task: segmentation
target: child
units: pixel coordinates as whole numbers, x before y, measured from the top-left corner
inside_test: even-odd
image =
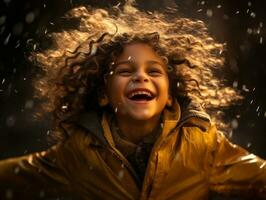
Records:
[[[78,29],[50,34],[56,44],[51,48],[32,55],[31,59],[41,66],[46,74],[35,82],[39,97],[46,98],[46,104],[42,106],[43,111],[54,113],[55,126],[54,137],[59,141],[56,145],[46,151],[0,161],[0,199],[102,199],[115,200],[138,199],[169,199],[173,200],[194,199],[209,199],[211,192],[227,195],[237,195],[266,198],[266,170],[265,161],[236,145],[231,144],[216,128],[214,122],[223,130],[227,128],[222,122],[218,114],[215,114],[214,109],[226,107],[242,98],[233,88],[225,87],[216,72],[223,66],[222,46],[209,37],[203,22],[176,17],[172,12],[166,14],[141,12],[127,3],[121,12],[117,6],[108,10],[79,7],[72,10],[67,15],[68,19],[77,18],[81,20]],[[212,122],[203,108],[214,115]]]

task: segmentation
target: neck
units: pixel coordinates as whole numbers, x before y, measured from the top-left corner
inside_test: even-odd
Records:
[[[160,122],[160,115],[148,120],[138,120],[130,119],[130,120],[123,117],[116,117],[117,123],[117,125],[119,129],[121,134],[131,142],[136,144],[140,142],[143,138],[152,133],[159,124]]]

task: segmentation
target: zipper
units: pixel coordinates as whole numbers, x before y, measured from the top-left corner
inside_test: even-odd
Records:
[[[130,163],[119,151],[120,150],[117,150],[111,147],[111,149],[109,146],[108,150],[112,153],[127,167],[134,177],[137,183],[137,184],[141,190],[141,182],[136,172]]]

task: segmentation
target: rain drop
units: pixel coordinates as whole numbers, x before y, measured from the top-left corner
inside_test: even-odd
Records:
[[[39,196],[40,194],[40,198],[44,198],[45,196],[45,191],[43,190],[41,190]]]
[[[4,45],[7,45],[9,41],[11,34],[10,32],[4,41]]]
[[[238,123],[237,119],[233,119],[231,122],[231,125],[233,129],[236,129],[238,127]]]
[[[28,15],[25,16],[25,19],[26,23],[30,24],[31,23],[34,21],[35,17],[35,16],[34,12],[30,12],[26,14]]]
[[[207,9],[206,14],[208,17],[212,17],[213,15],[213,11],[211,9]]]
[[[248,28],[247,31],[248,34],[252,34],[252,32],[253,32],[251,28]]]
[[[25,109],[29,109],[33,108],[34,104],[34,101],[32,100],[27,100],[25,103]]]
[[[19,166],[16,166],[14,170],[14,173],[17,174],[18,174],[20,170]]]
[[[248,92],[249,92],[249,89],[245,86],[247,85],[243,85],[242,88],[243,91]]]
[[[262,44],[263,42],[263,37],[260,37],[259,43]]]
[[[218,5],[217,6],[218,9],[222,7],[220,4]]]
[[[4,24],[6,20],[6,16],[1,16],[0,19],[0,25],[3,25]]]
[[[256,13],[252,12],[251,12],[250,16],[253,18],[257,17],[256,16]]]
[[[6,192],[6,198],[8,199],[12,199],[13,197],[13,191],[11,189],[7,189]]]
[[[234,81],[233,83],[233,87],[236,88],[238,87],[238,81]]]
[[[120,180],[123,179],[124,175],[124,171],[122,170],[120,170],[118,174],[118,177]]]
[[[8,116],[6,120],[6,124],[9,128],[10,127],[14,126],[16,121],[16,117],[13,115],[9,116]]]

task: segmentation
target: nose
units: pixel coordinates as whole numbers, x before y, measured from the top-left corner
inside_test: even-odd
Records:
[[[132,81],[135,82],[148,82],[149,80],[146,73],[143,71],[139,71],[135,72],[135,73],[133,77],[132,76]]]

